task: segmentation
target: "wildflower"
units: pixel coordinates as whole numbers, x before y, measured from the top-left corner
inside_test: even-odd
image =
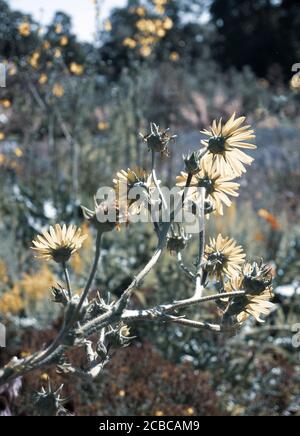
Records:
[[[151,202],[151,195],[156,188],[151,174],[149,174],[144,170],[140,168],[133,169],[135,170],[128,169],[127,171],[123,170],[117,173],[117,177],[113,181],[119,204],[122,207],[132,215],[139,215],[143,209],[148,209]],[[137,193],[139,198],[130,198],[130,191],[135,188],[139,189]]]
[[[159,416],[157,417],[161,416],[164,416],[164,412],[160,410],[156,410],[158,411],[155,411],[154,416]]]
[[[103,131],[108,129],[109,127],[109,123],[105,121],[100,121],[97,126],[98,128],[98,130]]]
[[[257,265],[253,267],[252,265],[246,264],[242,273],[232,278],[225,286],[225,290],[228,292],[241,291],[245,291],[245,295],[237,298],[233,302],[230,307],[227,314],[230,315],[237,315],[237,323],[244,323],[251,315],[255,318],[257,322],[265,322],[261,319],[261,315],[268,316],[275,306],[270,300],[273,296],[271,284],[269,277],[266,282],[265,279],[269,274],[269,270],[263,267],[259,273],[258,270]],[[258,271],[258,276],[254,276]]]
[[[169,143],[177,137],[177,135],[170,135],[169,133],[169,129],[162,131],[159,130],[159,126],[154,123],[150,124],[151,133],[147,135],[140,135],[147,144],[149,149],[150,150],[161,153],[161,155],[165,155],[167,156],[169,155],[169,151],[168,147]]]
[[[195,409],[192,407],[190,407],[186,409],[186,414],[191,416],[195,414]]]
[[[32,249],[36,251],[36,257],[45,261],[53,260],[58,263],[64,263],[68,261],[73,254],[81,248],[83,242],[87,237],[87,235],[82,235],[81,229],[77,228],[71,224],[68,228],[64,224],[62,228],[59,224],[56,224],[54,228],[51,226],[49,232],[45,232],[41,235],[37,236],[37,239],[33,241],[33,245]]]
[[[0,104],[3,108],[7,109],[11,107],[11,101],[7,99],[2,99],[4,100],[0,100]]]
[[[106,32],[110,32],[112,29],[112,24],[110,20],[108,19],[107,19],[104,24],[104,29]]]
[[[158,37],[159,36],[161,38],[162,38],[166,35],[166,31],[164,29],[160,28],[161,29],[158,29],[156,33]]]
[[[28,37],[31,33],[31,26],[29,22],[22,22],[18,27],[19,34],[24,37]]]
[[[34,52],[31,57],[29,61],[30,65],[34,68],[37,68],[39,64],[40,54],[39,52]]]
[[[132,49],[134,49],[136,47],[137,43],[133,38],[128,37],[123,40],[123,45]]]
[[[300,89],[300,74],[298,73],[296,74],[292,77],[292,78],[290,82],[290,86],[292,90],[296,90],[296,91]]]
[[[60,58],[62,55],[62,51],[58,48],[56,49],[55,49],[54,53],[54,57],[56,58]]]
[[[18,146],[15,150],[15,155],[19,158],[23,156],[23,152]]]
[[[163,21],[163,25],[164,29],[169,30],[171,30],[172,29],[174,24],[172,19],[170,17],[166,17]]]
[[[145,16],[146,14],[146,10],[145,8],[140,6],[140,7],[135,8],[134,12],[139,16]]]
[[[78,76],[83,74],[84,72],[84,67],[81,65],[74,62],[73,61],[70,65],[70,69],[71,73],[75,74],[73,75],[78,75]]]
[[[55,84],[53,87],[52,91],[53,95],[57,97],[58,98],[60,98],[64,96],[65,91],[62,85],[58,84]]]
[[[231,174],[235,176],[239,176],[246,172],[245,165],[249,165],[255,160],[239,149],[241,148],[252,149],[256,149],[255,145],[247,142],[255,138],[254,132],[249,125],[241,127],[245,120],[245,116],[235,119],[235,114],[223,125],[221,118],[218,123],[215,119],[209,131],[205,129],[202,133],[210,138],[200,142],[207,147],[208,153],[205,158],[210,164],[214,165],[218,172],[222,175],[226,175]]]
[[[120,209],[116,201],[111,202],[105,201],[98,203],[95,197],[94,202],[95,206],[93,211],[83,206],[81,207],[85,218],[88,222],[96,228],[99,232],[104,233],[112,231],[115,229],[120,230],[120,224],[127,221],[125,214],[120,212]]]
[[[63,29],[62,24],[59,23],[55,25],[55,33],[59,34],[62,33]]]
[[[17,67],[15,65],[11,64],[9,67],[8,71],[8,75],[11,76],[13,76],[17,74]]]
[[[226,206],[230,207],[232,203],[228,196],[238,197],[237,191],[240,185],[232,181],[233,177],[222,177],[218,172],[208,165],[204,159],[201,163],[200,172],[193,176],[187,194],[187,200],[193,200],[197,202],[201,194],[201,188],[205,188],[205,198],[214,205],[215,214],[223,215],[223,202]],[[184,188],[186,185],[188,174],[182,171],[181,176],[177,176],[177,186]]]
[[[46,373],[44,373],[40,375],[40,380],[43,381],[48,381],[49,379],[49,375]]]
[[[43,44],[43,48],[46,50],[49,50],[51,46],[50,42],[49,41],[45,41]]]
[[[169,56],[169,59],[173,62],[177,62],[180,58],[179,54],[176,52],[171,52]]]
[[[0,132],[0,141],[3,141],[5,138],[5,133],[4,132]]]
[[[67,46],[69,42],[69,40],[67,36],[62,36],[60,39],[60,45],[63,46]]]
[[[230,277],[234,276],[241,271],[241,266],[245,261],[245,255],[241,246],[237,246],[236,242],[228,237],[225,238],[224,239],[220,233],[217,238],[210,239],[210,245],[206,246],[205,251],[205,268],[211,277],[216,276],[217,279],[221,279],[224,274]]]
[[[40,76],[38,81],[40,85],[43,85],[47,83],[48,79],[47,75],[44,73],[43,72]]]
[[[152,51],[151,47],[147,46],[142,46],[139,51],[140,51],[141,56],[145,57],[145,58],[150,56],[152,52]]]

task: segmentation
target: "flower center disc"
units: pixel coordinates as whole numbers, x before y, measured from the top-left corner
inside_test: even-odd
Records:
[[[226,140],[227,139],[222,136],[217,136],[219,137],[213,137],[209,139],[208,147],[209,151],[210,151],[215,154],[220,154],[224,152],[225,150],[225,146]]]

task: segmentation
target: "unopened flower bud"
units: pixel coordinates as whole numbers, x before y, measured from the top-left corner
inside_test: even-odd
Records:
[[[198,152],[193,152],[193,153],[186,155],[183,156],[183,159],[185,164],[185,168],[186,172],[192,175],[195,175],[199,173],[200,171],[199,161],[200,157],[200,153]]]

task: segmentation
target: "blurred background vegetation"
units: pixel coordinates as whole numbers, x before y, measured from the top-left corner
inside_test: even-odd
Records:
[[[136,339],[130,348],[116,354],[97,383],[92,386],[77,381],[67,384],[68,408],[78,414],[93,415],[219,415],[300,415],[300,395],[299,350],[292,345],[292,327],[299,321],[300,231],[299,219],[300,179],[300,77],[292,66],[300,61],[300,13],[298,0],[129,0],[126,7],[113,10],[109,19],[101,20],[101,2],[95,1],[95,39],[93,43],[81,43],[73,32],[71,18],[58,10],[49,26],[42,26],[28,15],[11,9],[6,1],[0,0],[0,62],[7,66],[7,87],[0,89],[0,319],[8,328],[8,348],[0,351],[2,365],[11,355],[25,355],[51,339],[58,328],[60,313],[49,303],[51,286],[61,279],[53,265],[42,265],[33,260],[29,249],[33,236],[45,226],[57,222],[74,222],[84,226],[79,204],[91,206],[93,195],[100,186],[110,186],[116,170],[137,165],[149,167],[149,153],[137,135],[148,130],[150,120],[179,134],[170,157],[161,161],[161,178],[172,187],[181,168],[181,153],[199,148],[200,130],[217,117],[228,117],[233,111],[246,116],[257,132],[256,161],[242,180],[241,195],[223,219],[210,219],[209,234],[221,232],[237,239],[245,248],[251,260],[263,258],[273,265],[277,309],[261,328],[250,322],[235,338],[159,325],[152,327],[137,325],[132,329]],[[149,227],[137,225],[107,237],[97,287],[104,295],[109,291],[116,296],[148,259],[155,242]],[[156,270],[135,295],[135,305],[143,306],[189,295],[192,290],[172,257],[167,252]],[[73,280],[80,289],[87,272],[92,251],[92,232],[86,228],[90,237],[83,250],[72,260]],[[30,397],[34,388],[39,388],[45,374],[26,376],[22,390],[28,401],[17,401],[11,406],[15,414],[32,414]],[[194,317],[216,319],[217,313],[209,305],[205,312],[193,313]],[[60,383],[60,377],[49,369],[53,383]],[[192,262],[193,243],[187,249],[187,258]]]

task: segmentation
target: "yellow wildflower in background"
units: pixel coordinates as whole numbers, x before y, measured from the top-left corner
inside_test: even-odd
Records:
[[[9,76],[13,76],[16,75],[17,71],[17,67],[13,64],[11,65],[9,65],[8,70],[8,74]]]
[[[109,123],[105,121],[100,121],[97,126],[98,128],[98,130],[103,131],[108,129],[109,127]]]
[[[39,52],[34,52],[30,58],[29,62],[30,64],[33,68],[37,68],[39,63],[40,57],[41,56]]]
[[[47,83],[48,79],[47,75],[44,73],[43,72],[40,76],[38,81],[40,85],[43,85]]]
[[[5,134],[2,132],[0,132],[0,141],[3,141],[5,138]]]
[[[82,75],[84,72],[84,67],[81,65],[74,62],[73,61],[70,65],[70,71],[75,75]]]
[[[140,6],[134,9],[134,13],[135,13],[139,16],[141,17],[146,15],[146,9],[144,7]]]
[[[104,29],[106,32],[110,32],[112,29],[112,24],[110,20],[108,18],[106,21],[105,19],[104,25]]]
[[[244,116],[236,119],[234,113],[231,118],[223,125],[222,118],[218,122],[215,120],[209,130],[205,130],[201,132],[209,138],[200,142],[206,147],[207,147],[208,153],[205,157],[206,160],[218,170],[221,175],[228,175],[241,176],[246,170],[244,165],[250,165],[254,159],[240,150],[240,148],[253,149],[251,150],[258,148],[249,141],[255,138],[254,132],[249,125],[241,127],[246,118]]]
[[[141,55],[141,56],[145,57],[145,58],[150,56],[152,52],[152,51],[151,47],[147,46],[142,46],[139,51]]]
[[[4,99],[0,100],[0,105],[4,108],[6,109],[11,107],[11,101],[8,99]]]
[[[55,25],[55,33],[59,34],[62,33],[63,29],[62,25],[59,23]]]
[[[60,45],[63,46],[67,46],[69,41],[68,37],[66,36],[62,36],[60,39]]]
[[[18,314],[24,307],[24,303],[23,299],[21,295],[21,292],[18,286],[14,286],[13,289],[10,290],[4,293],[0,298],[0,313],[4,315],[14,314]]]
[[[49,41],[45,41],[43,44],[43,48],[46,50],[50,49],[51,45]]]
[[[59,58],[62,56],[62,52],[61,49],[57,48],[58,49],[55,49],[54,53],[54,57],[58,59]]]
[[[300,90],[300,74],[298,73],[296,74],[292,77],[292,78],[290,82],[290,86],[292,90]]]
[[[15,150],[15,155],[19,158],[23,156],[23,150],[22,152],[21,148],[17,147]]]
[[[164,29],[166,30],[170,30],[172,29],[174,24],[173,21],[170,17],[166,17],[163,21],[162,24]]]
[[[175,62],[179,60],[180,58],[179,54],[176,52],[171,52],[169,58],[172,62]]]
[[[55,281],[55,277],[54,275],[47,265],[43,265],[43,266],[37,273],[33,274],[25,274],[21,281],[20,280],[19,285],[23,293],[25,298],[33,301],[38,301],[44,299],[47,294],[49,290],[53,285]]]
[[[9,280],[7,268],[7,265],[4,260],[0,259],[0,285],[7,284],[7,283]]]
[[[59,98],[63,97],[65,92],[63,86],[59,84],[55,84],[52,90],[54,97],[55,95],[58,99]]]
[[[123,40],[123,45],[132,49],[134,49],[136,47],[137,43],[133,38],[128,37]]]
[[[19,34],[24,37],[28,37],[31,33],[31,24],[28,22],[22,22],[18,27]]]

